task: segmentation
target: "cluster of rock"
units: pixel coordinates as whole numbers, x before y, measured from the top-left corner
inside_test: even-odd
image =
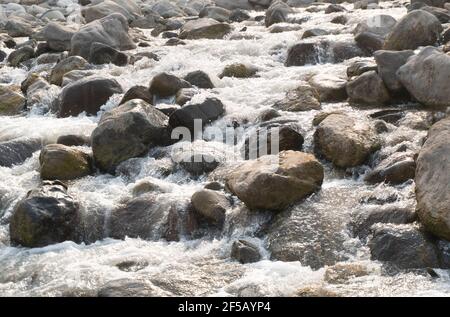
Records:
[[[450,78],[450,31],[442,26],[450,21],[448,6],[435,7],[428,1],[414,1],[410,6],[410,12],[398,21],[387,15],[374,16],[358,24],[351,39],[334,42],[322,37],[328,32],[320,29],[303,30],[303,40],[288,49],[284,66],[292,67],[325,62],[340,63],[356,57],[374,57],[368,61],[356,61],[347,68],[347,77],[324,74],[316,74],[291,91],[258,118],[262,125],[280,128],[280,153],[266,155],[245,162],[228,171],[221,183],[213,183],[194,193],[184,207],[164,204],[163,190],[150,183],[136,185],[135,195],[111,213],[111,237],[121,239],[127,236],[147,239],[162,238],[173,241],[187,234],[194,238],[202,227],[207,226],[221,230],[226,222],[227,211],[235,204],[242,204],[254,213],[260,210],[279,213],[319,192],[324,179],[324,165],[329,163],[337,170],[369,165],[371,171],[365,175],[365,182],[372,184],[385,183],[395,185],[416,179],[417,214],[396,210],[379,211],[366,215],[355,224],[355,235],[363,239],[370,235],[369,246],[374,259],[391,262],[402,268],[445,267],[449,265],[443,257],[439,239],[450,241],[450,119],[443,119],[432,127],[420,153],[400,151],[388,157],[372,157],[384,146],[380,135],[387,131],[387,123],[397,122],[402,115],[401,110],[382,110],[363,118],[342,112],[320,112],[323,103],[347,102],[356,107],[379,107],[406,101],[417,101],[423,108],[450,107],[450,91],[447,86]],[[135,62],[142,57],[158,58],[153,54],[134,54],[131,49],[149,44],[140,39],[134,28],[152,28],[152,35],[170,39],[165,45],[178,45],[200,39],[223,39],[234,30],[233,23],[252,19],[246,10],[265,10],[264,18],[259,21],[272,31],[280,22],[299,26],[303,21],[294,14],[296,6],[342,14],[333,18],[332,23],[347,24],[347,8],[333,3],[322,8],[307,1],[236,1],[216,0],[214,5],[205,1],[193,1],[183,5],[167,1],[139,2],[119,0],[101,1],[80,1],[83,25],[77,29],[68,23],[72,15],[67,8],[52,9],[37,5],[8,4],[7,22],[0,24],[3,30],[0,39],[11,51],[5,59],[8,66],[29,68],[34,63],[54,63],[47,76],[31,73],[21,86],[0,85],[0,114],[6,116],[18,114],[40,102],[40,92],[56,86],[61,91],[49,109],[59,117],[97,114],[112,96],[123,93],[120,105],[103,113],[90,138],[79,136],[61,136],[57,143],[42,145],[40,140],[16,140],[0,143],[0,166],[19,164],[38,150],[42,185],[32,191],[16,205],[10,224],[11,243],[15,245],[38,247],[67,240],[90,242],[83,236],[82,207],[68,192],[67,182],[97,173],[115,173],[122,163],[148,154],[152,148],[169,146],[176,142],[170,137],[175,128],[184,127],[193,132],[196,118],[208,125],[225,114],[227,106],[214,96],[195,103],[191,99],[201,89],[214,89],[214,83],[204,71],[194,71],[181,78],[167,72],[156,74],[148,85],[134,86],[125,92],[117,80],[96,76],[95,65],[112,64],[121,67]],[[273,122],[281,111],[294,112],[319,111],[314,119],[313,154],[303,149],[304,138],[295,125]],[[257,246],[246,240],[237,240],[233,245],[231,256],[243,264],[261,259]],[[237,63],[226,66],[218,77],[253,78],[260,71],[251,65]],[[180,167],[195,177],[213,172],[220,164],[219,160],[190,163],[180,159]],[[287,253],[281,248],[272,257],[284,260],[299,260],[299,256]],[[377,1],[357,1],[354,9],[376,8]],[[165,98],[176,100],[170,108],[161,108],[156,101]],[[14,37],[31,37],[27,42],[16,44]],[[271,239],[275,246],[284,240]],[[153,232],[155,222],[159,224],[157,233]]]

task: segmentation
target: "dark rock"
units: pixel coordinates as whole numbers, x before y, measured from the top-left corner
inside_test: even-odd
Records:
[[[210,223],[217,226],[222,227],[224,223],[226,210],[230,207],[230,203],[225,195],[219,192],[207,189],[206,189],[195,192],[191,198],[191,202],[196,213],[207,220]]]
[[[384,44],[384,39],[380,36],[373,33],[367,32],[363,32],[361,33],[360,33],[355,36],[355,40],[359,47],[369,54],[371,54],[375,52],[376,51],[381,50]]]
[[[153,104],[153,96],[150,92],[148,88],[149,87],[141,86],[133,86],[125,93],[120,102],[120,106],[128,101],[135,99],[140,99],[144,101],[149,104]]]
[[[188,82],[168,73],[161,73],[155,76],[154,76],[150,84],[150,93],[154,95],[158,95],[160,97],[168,97],[174,95],[182,88],[189,88],[192,86]]]
[[[17,49],[9,54],[8,59],[8,63],[12,65],[10,66],[17,67],[24,62],[28,61],[29,60],[35,56],[35,49],[30,46],[24,46],[22,47]]]
[[[320,97],[317,91],[312,87],[308,84],[305,83],[300,85],[295,89],[287,92],[285,98],[279,101],[274,104],[274,108],[285,111],[293,111],[291,112],[304,111],[317,110],[321,109]]]
[[[401,92],[404,88],[402,84],[398,78],[396,74],[399,68],[407,62],[410,57],[414,55],[414,52],[410,50],[400,51],[385,51],[381,50],[374,53],[374,56],[378,66],[378,72],[387,88],[392,92],[397,93]]]
[[[120,66],[124,66],[128,64],[128,59],[129,59],[128,55],[117,50],[107,45],[97,42],[91,43],[91,46],[88,61],[93,64],[107,64],[111,63]]]
[[[184,80],[185,80],[191,84],[191,85],[196,86],[199,88],[210,89],[214,88],[214,86],[209,76],[205,72],[198,70],[199,71],[194,71],[187,74],[184,78]]]
[[[56,143],[61,144],[67,146],[86,146],[90,145],[90,139],[84,136],[78,135],[63,135],[59,136]]]
[[[9,167],[23,163],[25,160],[33,155],[33,153],[41,149],[42,143],[40,139],[30,138],[21,138],[0,143],[0,166]]]
[[[258,247],[251,243],[245,240],[238,240],[233,242],[231,253],[230,257],[238,261],[242,264],[252,263],[257,262],[262,258],[259,252]]]
[[[378,74],[374,71],[370,71],[364,73],[348,82],[346,88],[349,99],[352,103],[361,104],[376,105],[385,104],[390,100],[390,96],[388,91],[383,81]]]

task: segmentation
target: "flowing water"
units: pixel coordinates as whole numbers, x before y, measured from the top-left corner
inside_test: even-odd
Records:
[[[292,296],[303,290],[323,290],[340,296],[448,296],[450,292],[450,274],[440,269],[438,279],[419,272],[386,273],[380,262],[370,261],[370,253],[364,242],[351,237],[346,226],[355,211],[379,207],[361,201],[369,196],[382,199],[394,194],[398,199],[390,204],[399,207],[414,207],[414,182],[408,182],[399,186],[367,186],[361,179],[366,167],[361,167],[347,173],[336,171],[325,161],[326,175],[321,192],[291,208],[304,215],[295,221],[312,235],[309,242],[301,246],[307,250],[320,242],[332,249],[334,241],[343,240],[340,257],[343,262],[361,264],[367,273],[334,282],[327,278],[327,266],[316,270],[297,262],[270,261],[266,235],[255,235],[259,223],[264,223],[266,214],[251,214],[248,221],[239,221],[239,215],[249,213],[244,207],[235,207],[227,211],[227,218],[223,234],[210,238],[169,242],[156,238],[151,241],[128,238],[121,240],[107,238],[110,211],[132,195],[132,188],[140,181],[148,178],[166,189],[160,200],[162,210],[173,204],[186,205],[195,191],[202,188],[208,180],[205,176],[194,180],[182,171],[167,175],[161,172],[161,161],[152,157],[152,152],[146,157],[134,159],[116,176],[99,173],[70,183],[69,192],[83,205],[86,226],[94,242],[90,244],[63,243],[35,249],[11,247],[9,243],[8,223],[15,203],[40,182],[38,152],[19,166],[0,167],[0,294],[6,296],[66,296],[73,295],[94,296],[103,285],[114,280],[139,281],[152,288],[155,295],[236,296]],[[98,67],[97,74],[117,79],[125,91],[135,85],[147,85],[154,75],[163,71],[182,76],[191,71],[203,70],[211,76],[216,88],[202,91],[194,100],[201,100],[208,96],[218,97],[226,106],[226,115],[212,125],[222,129],[236,122],[249,122],[246,126],[251,131],[259,113],[284,97],[285,93],[313,74],[323,73],[345,75],[346,68],[355,59],[339,64],[332,64],[323,59],[319,65],[299,67],[283,67],[288,47],[300,40],[304,29],[320,27],[340,34],[321,37],[333,40],[352,38],[351,30],[362,18],[382,13],[398,18],[407,13],[404,7],[392,7],[390,3],[381,3],[382,10],[354,10],[346,27],[328,22],[336,14],[312,13],[296,8],[298,17],[309,16],[309,20],[301,25],[302,30],[271,34],[263,25],[249,21],[233,24],[235,31],[224,40],[204,40],[188,41],[186,46],[163,46],[165,39],[151,37],[148,30],[141,30],[150,40],[150,48],[137,48],[137,52],[150,50],[160,57],[159,61],[144,59],[125,67],[106,65]],[[24,137],[40,137],[47,143],[55,142],[58,136],[64,134],[79,134],[89,136],[100,118],[102,111],[95,117],[81,116],[61,119],[42,111],[50,105],[44,101],[24,116],[0,117],[0,141]],[[389,133],[383,134],[383,150],[387,155],[402,144],[413,150],[419,149],[426,132],[388,125]],[[258,245],[263,256],[263,261],[242,265],[229,258],[232,243],[237,238],[246,238]],[[298,122],[305,137],[305,151],[312,152],[312,120],[318,111],[298,112],[282,112],[281,118]],[[257,79],[217,78],[225,66],[234,62],[250,63],[259,69]],[[27,74],[27,69],[15,69],[5,66],[0,69],[0,80],[4,83],[20,84]],[[374,110],[356,109],[344,103],[322,104],[323,110],[342,110],[358,118]],[[102,109],[114,108],[122,97],[115,94]],[[230,146],[208,142],[219,151],[234,151]],[[121,270],[119,263],[134,262],[134,269]],[[44,71],[53,65],[36,65],[29,71]],[[48,100],[52,100],[59,93],[57,89],[48,91]],[[254,17],[261,12],[251,12]],[[239,32],[245,26],[247,31]]]

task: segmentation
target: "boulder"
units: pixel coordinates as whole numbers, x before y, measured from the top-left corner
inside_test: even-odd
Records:
[[[231,14],[231,11],[228,10],[220,7],[210,6],[205,6],[199,13],[199,17],[202,18],[210,18],[215,20],[219,22],[228,22]]]
[[[191,202],[195,212],[200,216],[204,218],[208,222],[217,226],[222,227],[225,221],[225,216],[226,210],[231,206],[226,196],[220,192],[207,189],[203,189],[194,193],[191,198]]]
[[[137,3],[133,0],[107,0],[85,7],[81,8],[81,13],[87,23],[103,18],[111,14],[118,13],[124,16],[128,21],[132,21],[141,15],[141,11]]]
[[[92,161],[90,156],[84,152],[61,144],[51,144],[44,147],[41,151],[39,159],[41,179],[48,180],[72,180],[86,176],[92,173],[93,171]]]
[[[8,58],[8,62],[11,66],[15,67],[19,67],[20,64],[29,60],[34,57],[35,57],[35,51],[33,47],[26,45],[19,48],[18,48],[9,54]]]
[[[70,240],[79,242],[79,238],[77,234],[77,230],[80,223],[80,206],[71,196],[67,194],[67,187],[58,181],[52,182],[48,181],[44,181],[41,187],[31,190],[24,199],[18,202],[14,209],[10,224],[10,236],[12,245],[20,245],[26,247],[41,247]]]
[[[360,33],[367,32],[375,34],[380,36],[384,38],[386,36],[392,31],[397,22],[392,16],[381,14],[382,15],[377,15],[369,17],[358,23],[353,32],[356,35]]]
[[[199,90],[195,88],[182,88],[177,92],[175,100],[176,104],[182,106],[189,102],[195,95],[199,93]],[[173,109],[173,111],[170,110],[170,113],[167,115],[169,115],[174,111],[178,109]]]
[[[353,77],[362,75],[364,73],[371,71],[375,71],[379,70],[375,62],[368,60],[364,60],[362,61],[358,61],[354,62],[348,67],[346,72],[348,78],[352,78]]]
[[[73,36],[76,32],[74,29],[61,25],[55,22],[50,22],[38,33],[32,37],[38,40],[46,41],[50,49],[54,51],[70,51],[71,47],[71,40]]]
[[[362,33],[358,33],[355,37],[355,41],[360,48],[369,54],[373,54],[376,51],[381,50],[384,44],[384,39],[380,36],[376,34],[368,32],[360,32]]]
[[[107,64],[111,63],[120,66],[124,66],[128,64],[128,59],[129,59],[128,55],[113,48],[107,45],[98,42],[94,42],[91,46],[88,61],[93,64]]]
[[[265,26],[268,27],[274,24],[278,23],[287,22],[288,19],[288,15],[293,12],[292,8],[288,5],[285,3],[281,1],[274,1],[267,10],[266,12],[265,19]]]
[[[426,230],[437,236],[450,241],[450,162],[448,158],[450,157],[450,119],[444,119],[435,124],[429,131],[427,140],[421,150],[417,159],[417,165],[415,181],[416,185],[417,213]]]
[[[91,139],[94,160],[97,167],[104,171],[113,172],[119,163],[134,157],[138,157],[147,153],[152,146],[167,144],[168,140],[167,125],[167,116],[142,100],[134,99],[104,114],[101,119],[96,129],[92,132]]]
[[[346,90],[347,80],[337,76],[330,74],[317,74],[310,78],[309,83],[318,93],[320,102],[338,102],[343,101],[347,99],[347,92]]]
[[[216,98],[209,97],[205,99],[202,103],[196,104],[192,104],[186,105],[181,108],[176,110],[170,115],[169,120],[169,124],[172,128],[183,127],[187,127],[192,133],[194,130],[194,120],[200,120],[201,126],[199,127],[204,128],[208,124],[222,116],[225,112],[224,106],[220,100]]]
[[[72,83],[64,87],[57,101],[58,116],[63,117],[76,116],[83,112],[92,115],[96,115],[102,105],[103,106],[113,94],[118,94],[122,93],[122,89],[120,85],[116,80],[112,79],[97,77],[88,77]]]
[[[98,42],[112,47],[118,50],[127,50],[136,48],[136,46],[128,34],[128,23],[125,17],[119,13],[114,13],[105,17],[87,24],[80,28],[73,36],[71,40],[71,55],[78,55],[88,60],[91,48],[93,43]]]
[[[79,56],[69,56],[59,62],[52,68],[49,79],[49,83],[61,86],[62,84],[62,80],[65,74],[71,71],[76,70],[81,70],[86,68],[88,63],[85,59]]]
[[[231,12],[229,18],[230,21],[233,22],[242,22],[250,19],[250,15],[245,11],[240,9],[236,9],[232,11]]]
[[[192,86],[188,82],[177,77],[173,75],[163,72],[153,77],[151,81],[149,90],[151,94],[156,95],[160,97],[167,97],[175,95],[180,89],[185,88],[189,88]]]
[[[174,3],[165,0],[161,1],[157,1],[151,8],[152,10],[153,11],[157,13],[161,16],[166,19],[178,16],[183,16],[184,14],[183,10],[178,6]]]
[[[226,23],[222,23],[210,18],[201,18],[199,19],[186,22],[181,29],[179,37],[181,39],[187,39],[191,40],[204,38],[209,39],[222,39],[226,34],[230,33],[232,29],[230,25]]]
[[[385,85],[389,90],[390,92],[397,93],[401,92],[404,88],[402,84],[398,78],[396,74],[399,68],[405,64],[410,57],[414,55],[414,53],[412,50],[398,51],[389,51],[381,50],[374,53],[374,57],[378,67],[378,74],[382,79]]]
[[[132,87],[125,93],[120,102],[120,106],[130,100],[136,99],[140,99],[144,101],[149,104],[153,104],[153,96],[150,92],[148,87],[137,85],[139,86],[134,86]]]
[[[428,12],[432,14],[442,23],[449,23],[450,21],[450,12],[446,9],[429,6],[424,6],[419,9]]]
[[[414,50],[420,46],[435,45],[438,40],[443,29],[440,21],[431,13],[421,10],[414,10],[409,13],[401,19],[400,19],[386,39],[383,49],[388,50],[394,50],[398,51],[405,50]]]
[[[200,70],[197,71],[194,71],[187,74],[184,78],[184,80],[190,83],[190,84],[199,88],[207,89],[211,89],[215,87],[211,80],[208,74]]]
[[[344,168],[357,166],[362,164],[366,161],[370,154],[379,148],[379,142],[374,127],[368,122],[361,120],[357,120],[343,114],[330,114],[319,124],[314,134],[314,140],[315,150],[338,167]]]
[[[385,104],[390,101],[390,96],[388,91],[383,81],[379,75],[374,71],[369,71],[351,80],[347,84],[346,89],[350,102],[357,104],[370,105],[380,105]]]
[[[5,25],[4,26],[4,30],[6,30],[7,34],[12,37],[26,37],[30,36],[35,32],[35,28],[40,24],[38,20],[31,16],[26,16],[10,15]]]
[[[395,185],[397,184],[401,184],[410,179],[414,179],[416,166],[414,159],[411,154],[407,153],[398,152],[394,153],[384,160],[377,165],[374,170],[373,170],[366,175],[364,179],[367,182],[372,184],[384,182]]]
[[[221,79],[225,77],[246,78],[252,77],[256,75],[257,71],[255,67],[248,65],[240,63],[235,63],[233,64],[227,65],[219,76],[220,80]]]
[[[329,33],[329,31],[322,29],[318,28],[314,28],[312,29],[308,29],[303,32],[302,39],[304,39],[312,37],[328,35]]]
[[[238,261],[242,264],[252,263],[260,261],[261,257],[257,246],[245,240],[237,240],[233,242],[230,257]]]
[[[4,142],[0,142],[0,166],[9,167],[23,163],[26,159],[32,157],[33,153],[41,149],[42,143],[40,139],[32,138],[20,138]]]
[[[446,107],[450,106],[450,93],[447,87],[448,78],[450,78],[450,56],[441,52],[437,49],[433,47],[426,47],[419,54],[409,59],[407,63],[400,67],[397,73],[397,77],[403,85],[413,97],[425,106],[438,107]]]
[[[24,110],[26,101],[25,97],[21,94],[19,89],[14,89],[14,86],[8,85],[0,85],[0,116],[10,115],[14,115],[18,114]]]
[[[319,100],[320,97],[317,91],[307,83],[303,83],[293,90],[287,92],[285,98],[279,101],[274,104],[274,108],[285,111],[289,111],[296,112],[300,111],[321,110],[321,104]]]
[[[291,204],[304,198],[316,191],[320,189],[324,175],[323,166],[317,161],[313,155],[301,152],[291,151],[283,151],[276,157],[272,155],[263,156],[256,160],[246,162],[230,172],[226,179],[226,184],[230,191],[243,201],[249,209],[265,209],[277,211],[286,208]]]

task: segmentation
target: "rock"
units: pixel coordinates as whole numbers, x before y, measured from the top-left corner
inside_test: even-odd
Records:
[[[195,192],[191,198],[191,202],[196,213],[207,220],[209,222],[220,227],[224,225],[226,209],[230,207],[230,203],[225,195],[219,192],[206,189]]]
[[[325,10],[325,14],[327,14],[339,12],[343,12],[348,11],[343,6],[336,4],[330,4]]]
[[[17,44],[13,38],[13,37],[10,36],[6,34],[0,34],[0,41],[3,42],[4,46],[5,46],[10,49],[13,49]]]
[[[62,84],[62,80],[65,74],[71,71],[76,70],[80,70],[85,69],[88,63],[85,59],[79,56],[71,56],[62,60],[55,65],[51,71],[49,79],[49,83],[61,86]]]
[[[347,92],[346,90],[347,80],[334,75],[324,74],[318,74],[310,78],[309,83],[317,92],[319,96],[319,100],[322,102],[338,102],[343,101],[347,99]]]
[[[122,51],[136,48],[136,46],[128,34],[128,23],[125,17],[119,13],[114,13],[105,17],[87,24],[80,28],[73,36],[71,40],[71,50],[70,54],[81,56],[88,60],[92,44],[98,42]]]
[[[302,111],[318,110],[321,109],[321,104],[319,100],[320,97],[317,91],[308,84],[304,83],[299,86],[294,90],[287,92],[285,98],[279,101],[274,104],[274,108],[285,111],[291,111],[295,112]]]
[[[371,253],[371,259],[391,263],[402,269],[413,269],[430,267],[435,268],[440,268],[439,254],[437,247],[428,236],[420,231],[415,227],[411,225],[404,225],[381,224],[373,226],[373,236],[368,243]]]
[[[330,114],[319,124],[314,135],[314,140],[315,150],[338,167],[344,168],[357,166],[363,164],[367,159],[369,155],[379,148],[379,142],[374,129],[368,122],[356,120],[344,114]]]
[[[150,92],[148,87],[142,86],[133,86],[125,93],[120,102],[120,106],[130,100],[136,99],[140,99],[144,101],[149,104],[153,104],[153,96]]]
[[[364,239],[371,233],[371,227],[376,224],[380,223],[385,224],[410,224],[417,220],[417,216],[413,208],[398,208],[387,205],[383,205],[381,206],[377,206],[373,208],[365,208],[352,215],[352,220],[350,223],[350,227],[354,236]]]
[[[90,77],[88,78],[82,79],[72,83],[63,88],[57,102],[58,116],[63,117],[76,116],[83,112],[92,115],[96,115],[102,105],[103,106],[113,94],[118,94],[122,93],[122,89],[120,85],[116,80],[112,79],[97,77]]]
[[[388,50],[394,50],[398,51],[411,49],[414,50],[420,46],[434,45],[438,40],[443,29],[439,20],[432,14],[422,10],[414,10],[398,21],[391,33],[387,37],[383,49]]]
[[[367,174],[364,179],[366,182],[374,184],[375,183],[385,182],[391,184],[401,184],[410,179],[414,179],[416,166],[415,162],[412,156],[404,153],[395,153],[386,159],[381,162],[375,169]]]
[[[204,187],[206,189],[218,191],[220,191],[224,189],[224,187],[220,182],[214,181],[212,182],[207,183]]]
[[[167,131],[167,116],[142,100],[134,99],[104,114],[101,119],[98,126],[92,133],[91,140],[94,159],[97,167],[104,171],[113,172],[118,164],[128,159],[146,154],[152,146],[167,144],[169,139]]]
[[[400,51],[387,51],[381,50],[374,53],[374,57],[378,66],[378,73],[382,79],[385,85],[391,92],[396,93],[400,93],[404,88],[402,84],[398,78],[396,74],[399,68],[405,64],[410,57],[414,55],[414,52],[410,50]]]
[[[271,108],[263,111],[258,115],[257,121],[260,122],[264,122],[269,121],[273,119],[281,116],[281,114],[276,110]]]
[[[217,6],[222,7],[229,10],[239,9],[248,10],[252,10],[253,8],[252,2],[257,1],[259,0],[215,0],[216,7]],[[266,0],[261,0],[264,1]]]
[[[93,64],[107,64],[111,63],[120,66],[124,66],[128,64],[128,59],[129,59],[128,55],[117,50],[107,45],[98,42],[94,42],[91,46],[88,61]]]
[[[233,242],[230,257],[238,261],[242,264],[252,263],[260,261],[261,257],[257,246],[245,240],[237,240]]]
[[[72,29],[54,22],[50,22],[38,33],[33,36],[33,38],[44,41],[46,41],[48,45],[51,50],[60,52],[65,51],[70,51],[71,47],[71,40],[76,31]]]
[[[412,6],[413,5],[419,4],[431,6],[443,8],[445,4],[446,2],[447,4],[447,0],[411,0],[410,2]]]
[[[358,23],[356,27],[353,32],[356,35],[365,32],[367,32],[378,35],[384,38],[386,36],[392,31],[397,22],[392,16],[381,14],[382,15],[377,15],[369,17]]]
[[[225,112],[224,106],[220,100],[216,98],[206,98],[205,101],[199,104],[192,104],[186,105],[172,113],[169,118],[169,124],[172,128],[183,127],[187,127],[192,133],[194,130],[194,120],[199,118],[201,124],[200,126],[201,128],[222,116]]]
[[[30,46],[23,46],[10,53],[8,57],[8,63],[12,65],[10,66],[17,67],[24,62],[29,60],[35,56],[35,51],[33,50],[35,49]]]
[[[344,25],[347,24],[348,20],[348,18],[344,15],[338,15],[340,16],[336,16],[330,20],[330,22],[336,24],[340,24]]]
[[[21,138],[8,141],[4,142],[0,142],[0,166],[7,167],[11,167],[23,163],[25,160],[33,155],[33,153],[41,149],[42,143],[40,139],[32,138]]]
[[[429,6],[424,6],[419,9],[428,12],[432,14],[442,23],[446,23],[450,22],[450,18],[449,11],[446,9]]]
[[[242,22],[250,19],[250,15],[247,12],[240,9],[236,9],[232,11],[231,12],[229,18],[230,21],[233,22]]]
[[[55,182],[43,182],[42,186],[29,192],[25,198],[18,202],[14,209],[10,224],[10,236],[12,245],[20,245],[26,247],[41,247],[70,240],[78,242],[79,238],[76,233],[80,220],[79,204],[73,198],[67,194],[67,188],[61,183],[57,181]]]
[[[209,39],[222,39],[226,34],[230,33],[232,29],[230,25],[226,23],[221,23],[215,20],[208,18],[202,18],[186,22],[181,29],[179,37],[181,39],[186,39],[191,40],[204,38]]]
[[[209,76],[205,72],[198,70],[199,71],[194,71],[187,74],[184,78],[184,79],[192,85],[203,89],[210,89],[214,88],[214,85],[211,80]]]
[[[415,181],[416,185],[417,213],[420,219],[427,231],[450,242],[450,172],[450,163],[448,159],[450,151],[450,144],[449,140],[450,134],[450,119],[444,119],[433,125],[429,132],[427,140],[423,146],[417,159],[417,165]]]
[[[83,177],[91,174],[93,170],[92,165],[92,161],[89,155],[79,150],[60,144],[50,144],[43,148],[39,157],[41,178],[45,180],[71,180]]]
[[[167,97],[175,95],[182,88],[189,88],[192,86],[188,82],[179,78],[175,76],[164,72],[157,75],[153,77],[152,81],[151,81],[149,90],[151,94],[156,95],[160,97]]]
[[[135,1],[126,0],[107,0],[105,1],[99,2],[93,5],[88,6],[81,9],[81,13],[87,23],[103,18],[111,14],[118,13],[124,16],[127,20],[131,22],[136,18],[141,15],[141,11],[139,7]]]
[[[449,91],[446,87],[446,83],[450,75],[449,69],[450,65],[450,56],[443,53],[433,47],[427,47],[421,51],[418,55],[410,58],[407,63],[400,67],[397,73],[397,77],[403,85],[413,97],[425,106],[438,107],[446,107],[450,106],[450,95]]]
[[[384,44],[384,39],[380,36],[373,33],[367,32],[363,32],[358,34],[355,36],[355,41],[359,47],[369,54],[373,54],[376,51],[381,50]]]
[[[309,29],[305,30],[302,36],[302,39],[304,39],[312,37],[328,35],[329,33],[328,31],[318,28],[312,28],[314,29]]]
[[[161,290],[162,289],[157,288],[151,284],[144,281],[137,281],[133,279],[122,278],[122,279],[113,280],[103,285],[98,291],[97,296],[100,297],[147,297],[168,296],[168,293]]]
[[[383,81],[378,74],[374,71],[369,71],[353,79],[348,82],[346,88],[349,99],[352,103],[361,104],[376,105],[385,104],[390,101],[390,96],[388,91]]]
[[[22,16],[9,16],[8,20],[4,26],[4,30],[6,30],[7,34],[12,37],[26,37],[30,36],[34,33],[34,29],[40,24],[34,17],[26,16],[20,17]]]
[[[14,89],[14,86],[8,85],[0,85],[0,116],[11,115],[15,115],[20,113],[24,109],[26,101],[25,97],[18,91],[20,89]]]
[[[89,146],[90,144],[90,138],[80,135],[62,135],[60,136],[59,136],[56,143],[61,144],[67,146]]]
[[[316,191],[320,189],[324,175],[323,166],[317,161],[313,155],[301,152],[289,151],[284,151],[279,154],[279,164],[273,163],[278,159],[273,156],[262,156],[258,160],[245,162],[227,175],[226,185],[236,196],[244,202],[249,209],[258,209],[281,210],[287,207],[291,204],[304,198]]]
[[[75,69],[66,73],[63,75],[61,87],[65,87],[78,81],[98,74],[94,71],[92,70],[88,70],[84,69],[80,70]],[[89,67],[88,65],[87,68]]]
[[[219,22],[228,22],[231,14],[231,11],[228,10],[220,7],[210,6],[205,6],[199,13],[199,18],[210,18],[215,20]]]
[[[257,72],[257,70],[255,67],[247,65],[240,63],[233,63],[235,64],[227,65],[219,76],[220,79],[226,77],[247,78],[255,76]]]
[[[371,61],[357,61],[353,63],[347,68],[347,78],[351,78],[355,76],[359,76],[363,74],[364,73],[371,71],[377,71],[378,69],[377,64]]]
[[[288,15],[293,12],[292,8],[288,5],[281,1],[274,1],[267,10],[266,12],[265,19],[265,26],[268,27],[274,24],[278,23],[287,22],[288,18]]]
[[[153,11],[157,13],[164,18],[170,18],[178,16],[183,16],[184,14],[181,8],[179,7],[175,4],[165,0],[163,1],[157,1],[151,8]]]

